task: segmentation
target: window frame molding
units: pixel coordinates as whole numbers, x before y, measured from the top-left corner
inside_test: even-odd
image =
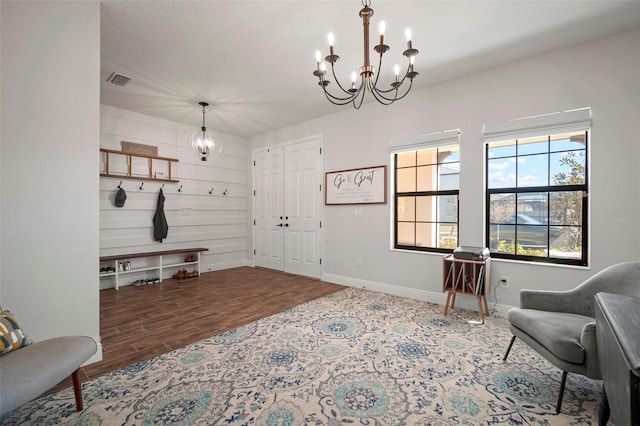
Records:
[[[556,192],[562,192],[583,191],[582,208],[582,256],[578,259],[524,255],[492,252],[491,257],[502,260],[521,261],[530,264],[544,264],[548,265],[588,267],[590,263],[590,227],[591,221],[589,216],[590,168],[591,122],[591,108],[587,107],[560,112],[529,117],[497,123],[485,124],[483,133],[484,155],[484,189],[485,193],[484,226],[484,241],[488,248],[490,229],[490,205],[491,195],[498,193],[513,193],[517,198],[519,194],[526,193],[545,192],[549,194]],[[585,183],[581,185],[568,185],[558,186],[550,184],[544,186],[518,187],[516,179],[515,187],[488,189],[489,166],[489,145],[493,142],[513,140],[515,144],[519,140],[532,137],[551,137],[558,134],[584,132],[586,136],[585,147]]]
[[[390,250],[414,253],[440,254],[445,253],[452,253],[454,249],[448,249],[433,247],[403,246],[395,244],[397,237],[397,216],[396,167],[395,156],[402,153],[428,149],[433,149],[446,146],[460,146],[460,129],[452,129],[444,131],[432,133],[395,141],[392,141],[389,145],[390,157],[389,162],[390,166],[389,181],[389,186],[392,192],[389,203],[390,207]],[[429,191],[415,192],[419,195],[457,195],[459,204],[459,188],[455,190]],[[458,209],[458,218],[457,222],[458,238],[460,226]]]

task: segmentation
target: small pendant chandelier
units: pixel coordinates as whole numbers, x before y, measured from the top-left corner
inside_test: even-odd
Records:
[[[202,107],[203,118],[201,130],[195,131],[189,138],[191,146],[201,161],[207,161],[208,155],[218,156],[221,152],[221,145],[215,142],[212,133],[206,129],[205,120],[205,115],[206,111],[205,107],[210,105],[206,102],[198,102]]]
[[[415,57],[419,52],[412,47],[411,32],[408,28],[405,33],[407,41],[407,49],[402,53],[408,60],[406,71],[400,79],[400,67],[396,64],[394,68],[395,76],[395,81],[391,83],[389,89],[384,90],[377,87],[379,74],[381,67],[383,54],[391,48],[384,44],[385,21],[380,21],[380,33],[379,44],[372,49],[379,54],[378,75],[370,62],[369,53],[369,31],[370,19],[374,12],[370,6],[372,0],[362,0],[363,9],[358,14],[362,18],[364,30],[364,59],[363,64],[359,71],[360,79],[360,84],[356,87],[357,75],[354,71],[351,76],[351,85],[350,89],[345,89],[336,76],[334,67],[339,57],[334,51],[334,38],[333,33],[329,33],[328,39],[329,43],[329,55],[325,57],[325,61],[331,64],[331,71],[334,79],[339,89],[339,95],[333,95],[326,89],[330,82],[325,77],[327,71],[325,62],[321,60],[321,52],[316,50],[316,58],[317,68],[312,74],[320,79],[318,83],[322,88],[325,95],[330,102],[336,105],[345,105],[351,102],[355,109],[359,109],[362,104],[366,90],[370,92],[377,101],[384,105],[389,105],[405,97],[411,89],[413,80],[418,74],[413,68]],[[404,83],[408,80],[408,85]]]

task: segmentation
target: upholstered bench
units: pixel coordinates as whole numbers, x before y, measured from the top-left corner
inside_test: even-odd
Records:
[[[0,416],[10,412],[24,404],[34,399],[53,387],[70,375],[72,375],[77,411],[81,411],[83,407],[82,391],[78,373],[79,367],[95,354],[97,350],[96,342],[92,338],[85,336],[66,336],[53,338],[30,344],[0,356]]]

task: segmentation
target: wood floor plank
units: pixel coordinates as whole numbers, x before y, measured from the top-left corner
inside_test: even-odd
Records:
[[[100,291],[100,329],[103,348],[103,360],[80,369],[80,379],[85,381],[230,330],[317,298],[325,296],[340,290],[345,287],[315,279],[261,268],[241,267],[204,273],[200,277],[183,280],[168,279],[159,284],[140,286],[123,286],[119,290],[107,289]],[[73,385],[69,378],[47,393],[53,392]]]

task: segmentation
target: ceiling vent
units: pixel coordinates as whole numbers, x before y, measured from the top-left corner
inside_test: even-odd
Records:
[[[106,81],[118,86],[124,87],[125,86],[131,81],[131,78],[125,76],[117,73],[113,72]]]

